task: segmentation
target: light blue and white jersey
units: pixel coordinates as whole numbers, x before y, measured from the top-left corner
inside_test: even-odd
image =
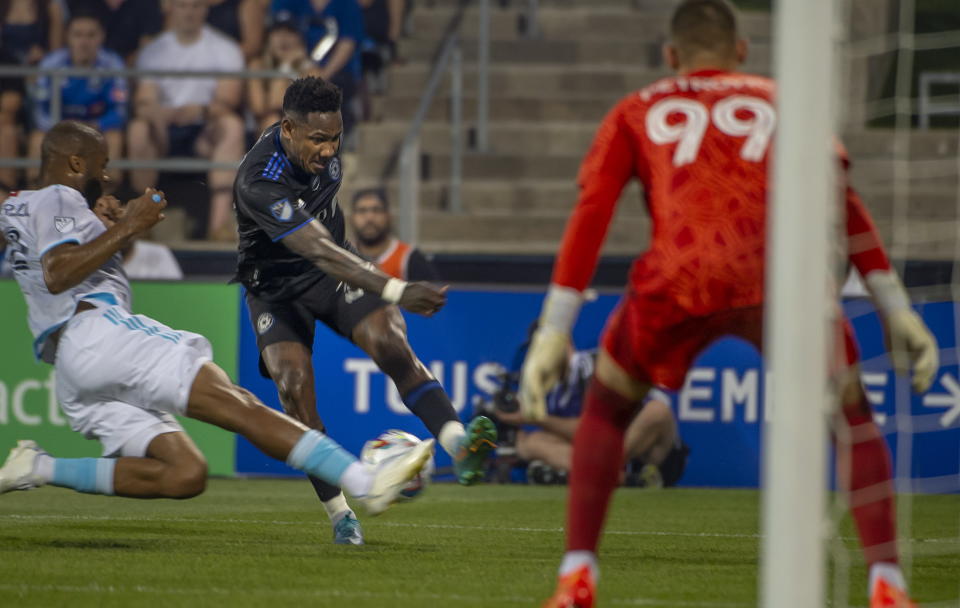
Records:
[[[61,185],[52,185],[40,190],[16,192],[0,204],[0,230],[7,242],[7,260],[26,300],[29,326],[34,337],[34,355],[51,364],[55,356],[54,348],[48,344],[48,337],[71,318],[79,300],[99,301],[122,306],[129,312],[131,299],[129,283],[123,270],[121,254],[117,254],[78,285],[58,294],[51,294],[44,280],[42,262],[43,255],[56,246],[66,243],[84,244],[96,238],[106,230],[104,223],[91,211],[80,191]]]

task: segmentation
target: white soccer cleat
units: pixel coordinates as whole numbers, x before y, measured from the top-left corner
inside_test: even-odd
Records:
[[[0,471],[0,494],[12,491],[33,489],[44,485],[43,481],[34,475],[34,464],[38,456],[45,453],[33,440],[20,440],[17,445],[11,451],[9,456]]]
[[[359,499],[368,514],[377,515],[388,509],[390,505],[397,501],[408,482],[416,476],[427,464],[434,451],[435,440],[429,439],[416,444],[404,450],[395,450],[397,454],[384,459],[376,465],[370,465],[374,476],[371,488],[367,495]]]

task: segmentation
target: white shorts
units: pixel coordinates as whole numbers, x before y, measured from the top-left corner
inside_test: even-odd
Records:
[[[70,319],[60,337],[55,362],[56,395],[72,429],[102,443],[104,456],[144,456],[151,441],[160,434],[184,430],[172,415],[185,413],[192,384],[202,365],[211,360],[212,350],[208,340],[199,334],[174,330],[146,316],[130,314],[118,306],[107,306],[79,313]]]

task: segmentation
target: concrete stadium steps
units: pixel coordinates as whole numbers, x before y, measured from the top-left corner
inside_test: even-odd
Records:
[[[491,97],[521,95],[526,97],[575,94],[594,94],[598,91],[621,91],[626,94],[666,75],[668,71],[643,67],[582,64],[572,65],[522,65],[491,64],[489,75],[489,88]],[[425,63],[411,63],[393,68],[391,72],[390,95],[414,96],[418,97],[422,94],[430,74],[430,66]],[[473,64],[464,65],[463,76],[464,91],[468,95],[475,94],[477,87],[477,71]],[[449,73],[443,80],[441,91],[449,91]]]
[[[491,63],[528,64],[586,63],[607,66],[642,66],[656,68],[662,67],[661,43],[639,39],[604,38],[569,41],[565,40],[493,40],[490,49]],[[416,61],[429,61],[436,49],[436,41],[428,39],[415,39],[402,41],[402,54],[405,59]],[[769,59],[769,43],[752,43],[746,66],[746,70],[767,73],[771,70]],[[461,44],[463,60],[472,64],[478,56],[478,43],[474,37],[465,37]]]
[[[461,202],[464,213],[481,215],[486,214],[508,214],[521,221],[546,216],[567,217],[576,202],[578,191],[572,178],[549,180],[520,179],[512,180],[467,180],[461,189]],[[420,186],[420,203],[422,212],[443,212],[448,208],[449,186],[446,181],[432,180],[422,182]],[[630,216],[646,216],[646,209],[641,198],[641,188],[636,184],[631,184],[625,190],[620,200],[620,212]],[[351,189],[344,185],[341,201],[350,201],[353,192],[380,185],[374,180],[357,180]],[[385,187],[392,201],[397,201],[398,189],[397,180],[390,180]]]
[[[641,40],[660,43],[665,37],[670,16],[669,8],[640,10],[627,6],[596,5],[591,2],[583,2],[577,5],[566,7],[544,6],[539,12],[539,30],[542,39],[553,40],[610,39]],[[417,8],[411,23],[412,37],[427,40],[439,40],[456,9],[445,7],[430,8],[425,6]],[[490,30],[492,40],[509,40],[519,38],[518,19],[525,12],[516,7],[504,9],[492,7]],[[741,14],[741,30],[748,39],[758,41],[770,39],[771,20],[768,13],[745,12]],[[462,27],[466,37],[472,37],[472,32],[477,32],[479,27],[479,12],[477,8],[469,8],[464,17]]]
[[[518,222],[514,214],[478,214],[423,213],[421,217],[420,242],[425,250],[437,252],[460,253],[476,252],[480,253],[503,252],[537,254],[551,254],[555,253],[567,222],[567,215],[539,216],[533,222]],[[649,242],[650,222],[646,216],[632,216],[620,213],[611,225],[604,252],[609,255],[635,255]],[[450,239],[451,234],[462,235],[457,239]]]
[[[449,82],[444,82],[431,106],[420,137],[425,178],[420,185],[420,244],[429,252],[554,254],[577,193],[576,173],[603,115],[624,95],[668,74],[658,55],[674,0],[540,0],[540,38],[522,39],[518,26],[527,1],[513,0],[506,9],[492,2],[489,154],[464,153],[461,214],[447,213],[450,163]],[[957,236],[954,221],[960,218],[956,133],[910,131],[904,151],[899,149],[891,131],[880,129],[845,134],[843,140],[853,160],[851,179],[874,214],[883,237],[890,239],[895,222],[906,220],[906,247],[894,254],[929,259],[953,259]],[[383,165],[410,125],[428,76],[432,57],[457,0],[418,1],[410,38],[401,41],[400,52],[408,63],[391,69],[389,91],[373,100],[374,121],[359,126],[357,162],[344,186],[342,200],[348,200],[354,189],[377,185]],[[610,254],[634,255],[648,245],[650,228],[639,186],[631,185],[622,198],[604,250]],[[476,115],[476,62],[477,10],[469,9],[462,28],[464,61],[464,142],[468,140]],[[770,16],[763,12],[742,14],[745,33],[752,43],[749,71],[769,73],[771,67]],[[896,180],[904,176],[906,205],[897,204]],[[387,191],[397,200],[396,176],[386,182]],[[906,165],[893,160],[898,152],[910,159]]]
[[[601,95],[579,98],[569,96],[548,98],[517,96],[513,97],[493,96],[490,100],[489,113],[495,120],[548,122],[553,121],[591,121],[596,125],[608,111],[622,96]],[[374,116],[381,120],[410,120],[415,114],[420,98],[411,96],[375,99],[373,106]],[[449,95],[436,97],[427,115],[427,120],[435,122],[449,122],[451,112]],[[477,111],[477,103],[475,97],[466,97],[463,101],[463,113],[472,123]]]

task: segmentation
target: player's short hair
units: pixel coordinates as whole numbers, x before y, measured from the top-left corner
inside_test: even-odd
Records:
[[[91,151],[92,147],[102,140],[102,135],[92,127],[76,121],[66,120],[55,124],[44,136],[41,146],[41,173],[57,159],[74,155],[83,156]]]
[[[670,31],[673,44],[682,59],[704,53],[709,53],[725,56],[735,52],[738,35],[737,17],[734,9],[727,0],[685,0],[674,11],[670,25]]]
[[[351,210],[355,209],[360,199],[370,196],[374,196],[381,201],[384,211],[389,211],[389,200],[386,192],[384,188],[376,187],[378,188],[373,188],[361,189],[354,194],[351,201]]]
[[[328,81],[317,77],[309,76],[294,81],[289,85],[284,95],[282,106],[284,115],[299,122],[305,121],[308,114],[315,112],[328,113],[340,111],[342,102],[342,93],[339,87]]]

